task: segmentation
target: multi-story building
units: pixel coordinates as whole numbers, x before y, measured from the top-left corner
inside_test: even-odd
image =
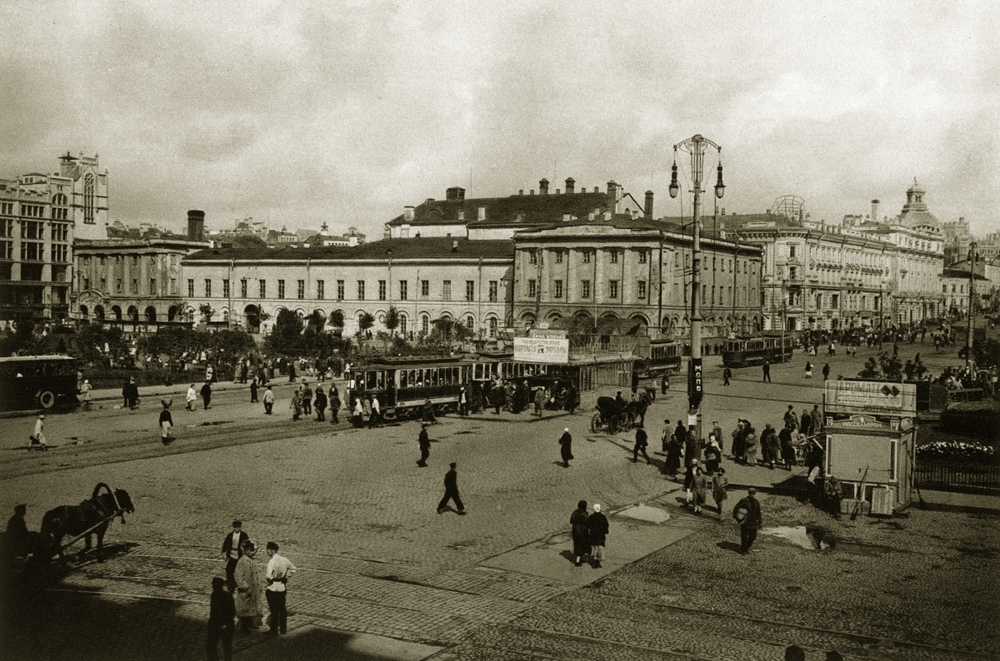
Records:
[[[542,228],[521,230],[515,234],[513,316],[515,324],[522,327],[569,317],[596,321],[611,318],[638,320],[654,333],[685,338],[690,332],[692,253],[692,236],[675,224],[608,211],[602,214]],[[757,246],[706,236],[701,243],[700,297],[704,336],[708,338],[760,332],[762,321],[760,302],[761,251]]]
[[[941,230],[944,240],[944,262],[947,267],[955,263],[968,257],[969,248],[973,238],[970,232],[969,223],[963,216],[956,221],[948,221],[940,223]]]
[[[725,225],[733,228],[739,240],[759,247],[763,250],[762,311],[766,330],[833,330],[874,324],[882,313],[882,302],[893,288],[889,272],[893,247],[887,243],[870,240],[844,232],[837,227],[770,214],[740,217],[726,216]]]
[[[891,296],[886,303],[891,303],[892,321],[897,324],[911,324],[937,319],[942,315],[943,298],[940,292],[940,277],[944,268],[944,237],[940,224],[923,200],[926,191],[916,181],[906,192],[907,199],[900,214],[886,223],[869,222],[854,228],[860,235],[870,240],[886,242],[893,246],[889,268]]]
[[[336,310],[345,318],[344,333],[352,334],[359,329],[358,319],[367,312],[377,320],[373,332],[385,329],[386,314],[391,306],[398,312],[400,325],[395,331],[411,338],[430,332],[432,321],[446,317],[461,323],[482,338],[495,337],[498,330],[507,326],[513,246],[510,240],[483,240],[453,239],[444,237],[378,241],[353,247],[265,248],[257,250],[220,249],[197,252],[182,260],[184,280],[181,286],[187,314],[199,315],[210,307],[207,323],[241,326],[253,332],[267,332],[282,309],[294,310],[304,318],[316,312],[328,321]]]
[[[75,157],[67,154],[61,158],[60,173],[28,173],[11,180],[0,180],[0,320],[45,319],[61,320],[70,317],[73,255],[74,241],[83,238],[105,238],[108,212],[107,173],[98,172],[98,157]]]
[[[548,179],[540,179],[538,195],[532,188],[526,196],[522,190],[515,196],[484,198],[466,198],[465,189],[458,187],[447,188],[445,200],[428,199],[420,205],[404,207],[404,213],[386,223],[386,235],[392,238],[435,237],[448,237],[478,239],[511,239],[515,232],[555,223],[584,219],[609,212],[630,214],[639,213],[652,218],[653,193],[647,191],[643,207],[615,181],[608,182],[606,193],[595,187],[591,193],[584,188],[578,190],[574,179],[568,177],[565,181],[565,194],[558,189],[550,195]]]
[[[75,263],[76,267],[74,317],[81,320],[120,326],[131,331],[154,330],[164,325],[194,322],[184,303],[186,292],[180,261],[184,256],[207,247],[204,237],[204,211],[188,211],[188,232],[186,236],[174,235],[158,231],[151,235],[129,236],[100,240],[77,240],[75,247]]]

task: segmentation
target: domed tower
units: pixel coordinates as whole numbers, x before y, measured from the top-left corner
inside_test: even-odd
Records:
[[[900,224],[922,232],[937,234],[941,234],[941,225],[935,216],[929,212],[927,204],[923,201],[923,197],[926,192],[914,177],[914,183],[906,192],[907,200],[902,209],[899,219]]]

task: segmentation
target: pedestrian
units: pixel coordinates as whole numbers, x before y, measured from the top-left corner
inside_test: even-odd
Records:
[[[321,386],[317,386],[315,393],[315,398],[314,403],[317,416],[316,417],[317,421],[321,422],[325,421],[325,410],[327,406],[327,397]]]
[[[569,461],[573,459],[572,450],[572,437],[567,426],[558,441],[560,445],[560,452],[564,467],[567,468],[570,466]]]
[[[819,405],[815,404],[809,416],[812,418],[811,432],[814,435],[820,432],[822,427],[822,414],[819,410]]]
[[[215,576],[212,580],[212,592],[210,602],[210,612],[206,647],[207,657],[210,661],[218,661],[218,646],[221,640],[224,661],[232,661],[232,644],[234,633],[234,620],[236,616],[236,610],[232,594],[224,589],[225,580]]]
[[[279,547],[277,543],[269,541],[266,546],[266,551],[269,557],[265,573],[266,586],[265,591],[269,612],[269,635],[274,636],[287,633],[287,582],[297,569],[287,558],[278,554]]]
[[[664,372],[661,377],[661,394],[665,396],[668,392],[670,383],[669,380],[669,372]]]
[[[272,415],[275,398],[271,385],[267,384],[263,397],[263,402],[266,415]]]
[[[812,418],[809,411],[804,408],[800,420],[800,427],[799,431],[807,436],[812,435]]]
[[[590,554],[590,536],[588,524],[587,500],[580,500],[576,509],[571,515],[570,521],[573,546],[573,554],[575,558],[575,566],[579,567],[582,566],[582,559]]]
[[[768,464],[769,469],[773,469],[780,453],[780,447],[776,433],[770,423],[767,423],[760,437],[760,443],[762,455],[762,463]]]
[[[811,362],[807,360],[805,367],[805,378],[812,378],[813,366]]]
[[[355,399],[355,404],[352,415],[352,421],[355,428],[362,428],[364,423],[363,418],[364,410],[360,396]]]
[[[437,508],[438,514],[441,514],[450,500],[454,500],[455,505],[457,506],[459,515],[465,515],[466,511],[460,497],[457,484],[457,463],[453,462],[450,465],[450,469],[446,474],[444,480],[445,492]]]
[[[300,388],[294,391],[290,403],[290,409],[292,412],[292,417],[293,421],[297,421],[300,417],[302,412],[302,388],[300,384]]]
[[[223,543],[221,552],[222,556],[227,562],[225,571],[226,575],[226,581],[231,591],[235,585],[234,573],[236,565],[243,552],[243,544],[249,540],[249,536],[246,532],[242,531],[242,522],[239,520],[234,520],[232,524],[232,532],[226,535]]]
[[[711,483],[700,465],[694,465],[693,490],[693,494],[694,514],[701,514],[701,507],[706,503],[708,491],[711,487]]]
[[[609,523],[607,518],[602,512],[602,506],[598,503],[593,504],[593,513],[587,518],[588,536],[588,540],[591,552],[590,556],[592,567],[596,569],[601,568],[601,564],[605,557],[606,537],[609,531]]]
[[[186,406],[186,410],[193,411],[195,410],[195,403],[197,399],[197,392],[195,388],[195,384],[191,384],[188,389],[185,398]]]
[[[339,412],[341,405],[341,400],[339,396],[339,391],[335,384],[331,384],[329,394],[329,401],[331,417],[331,422],[334,424],[339,424]]]
[[[756,489],[751,487],[748,491],[748,495],[737,503],[733,512],[733,516],[741,528],[741,554],[749,554],[751,547],[757,536],[757,532],[762,525],[762,517],[760,503],[755,499]]]
[[[250,403],[258,403],[258,381],[256,377],[253,377],[250,386],[250,392],[251,396]]]
[[[424,467],[428,466],[426,462],[429,456],[430,448],[430,441],[427,429],[428,423],[421,423],[421,430],[418,437],[418,444],[421,454],[420,458],[417,462],[417,466]]]
[[[382,426],[382,422],[380,404],[376,395],[372,395],[371,400],[371,409],[369,415],[369,427]]]
[[[646,448],[648,444],[648,437],[647,433],[642,426],[637,428],[635,435],[635,443],[633,449],[633,463],[637,462],[638,455],[641,453],[644,458],[646,459],[647,465],[652,463],[647,453]]]
[[[797,431],[799,424],[797,415],[794,411],[794,406],[789,404],[783,418],[784,425],[793,431]]]
[[[779,433],[780,451],[780,455],[784,468],[790,471],[797,464],[796,453],[796,448],[793,440],[792,431],[786,427]]]
[[[541,417],[543,414],[543,408],[546,398],[544,388],[540,387],[536,389],[534,397],[534,415]]]
[[[174,440],[170,431],[173,426],[172,416],[169,408],[173,400],[165,399],[161,400],[162,408],[159,417],[159,425],[161,429],[161,441],[164,445],[168,445]]]
[[[200,392],[203,402],[204,411],[210,409],[210,405],[212,394],[211,381],[206,381],[202,387]]]
[[[672,434],[668,440],[665,465],[665,469],[671,477],[676,478],[677,473],[682,463],[683,445],[677,438],[676,434]]]
[[[92,387],[88,379],[84,379],[80,389],[80,398],[84,410],[89,411],[92,405],[91,396]]]
[[[725,474],[725,469],[720,467],[716,473],[712,477],[712,489],[713,499],[716,504],[720,520],[721,519],[723,502],[728,498],[727,492],[728,480]]]
[[[769,361],[765,360],[762,365],[763,373],[763,382],[771,382],[770,365]]]
[[[722,453],[714,434],[710,434],[708,446],[704,449],[705,467],[706,472],[710,475],[714,474],[718,470],[721,463]]]
[[[460,415],[464,417],[469,415],[469,402],[468,395],[464,386],[462,386],[459,393],[458,398],[459,411]]]
[[[617,391],[615,399],[616,403],[619,408],[619,410],[623,410],[627,404],[627,403],[622,396],[622,391]]]
[[[822,369],[822,373],[823,375],[824,381],[828,380],[831,370],[829,363],[826,363]]]
[[[301,402],[303,415],[310,416],[312,412],[312,405],[313,391],[304,378],[301,385],[302,387],[302,398]]]
[[[717,421],[712,421],[712,429],[709,435],[714,435],[720,454],[724,454],[724,446],[723,433],[721,427]]]
[[[33,432],[29,437],[28,450],[32,449],[47,450],[47,440],[44,434],[45,414],[40,414],[36,420]]]
[[[130,377],[128,384],[125,385],[128,393],[128,408],[135,409],[139,407],[139,390],[134,377]]]
[[[241,629],[248,635],[252,629],[260,628],[263,614],[263,607],[261,602],[259,570],[255,561],[256,547],[252,541],[246,539],[242,548],[243,553],[237,563],[234,573],[236,589],[234,594],[236,613]]]
[[[723,386],[730,386],[730,380],[732,376],[732,371],[730,367],[726,366],[724,369],[723,374],[724,382]]]
[[[758,449],[758,441],[755,430],[747,420],[747,429],[744,438],[744,450],[745,464],[749,466],[755,466],[757,463]]]

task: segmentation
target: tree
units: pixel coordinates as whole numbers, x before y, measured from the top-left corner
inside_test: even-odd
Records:
[[[400,324],[400,317],[398,312],[394,306],[390,306],[386,314],[384,325],[388,331],[393,334]]]
[[[273,328],[265,343],[269,353],[288,356],[296,356],[300,354],[302,349],[302,336],[304,328],[303,320],[293,310],[283,309],[278,314]]]
[[[338,336],[342,334],[345,323],[344,314],[342,310],[334,310],[331,314],[329,322],[334,328],[334,334]]]
[[[206,323],[210,322],[213,315],[214,315],[215,311],[209,303],[203,303],[199,308],[200,313],[204,316],[204,319]]]
[[[358,334],[359,340],[363,339],[365,334],[373,327],[375,320],[371,314],[367,312],[362,312],[358,319],[358,323],[359,329]]]

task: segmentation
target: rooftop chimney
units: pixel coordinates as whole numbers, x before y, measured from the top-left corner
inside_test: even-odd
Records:
[[[453,240],[452,242],[452,246],[451,251],[454,253],[458,252],[458,240]]]
[[[879,209],[880,201],[877,199],[873,199],[871,202],[871,217],[872,221],[877,222],[879,221]]]
[[[544,178],[539,181],[539,195],[548,195],[548,189],[549,181]]]
[[[481,206],[479,207],[478,208],[478,215],[477,217],[478,221],[485,221],[486,217],[486,208],[482,206]]]
[[[205,212],[200,210],[190,210],[187,212],[188,220],[188,224],[187,237],[189,241],[204,242],[204,226]]]
[[[654,193],[651,191],[646,191],[645,198],[644,215],[646,219],[653,219],[653,205]]]
[[[566,194],[573,194],[575,186],[575,181],[572,177],[565,179],[565,186]]]

